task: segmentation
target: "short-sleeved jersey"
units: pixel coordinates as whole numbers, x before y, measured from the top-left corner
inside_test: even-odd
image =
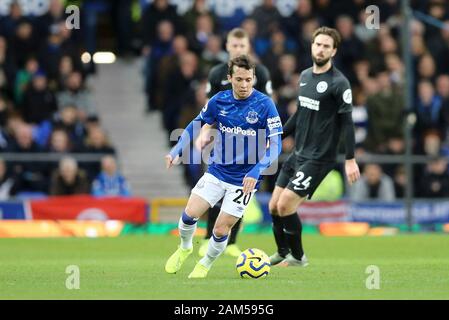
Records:
[[[312,68],[307,69],[302,72],[300,77],[299,90],[297,105],[295,139],[295,154],[301,158],[328,162],[335,161],[337,156],[337,149],[341,132],[341,126],[339,114],[348,112],[352,112],[352,94],[349,82],[345,76],[336,68],[332,66],[327,72],[320,74],[313,73]]]
[[[222,91],[212,97],[200,113],[200,119],[210,125],[215,124],[218,131],[210,161],[208,172],[223,181],[235,185],[241,186],[245,176],[260,160],[265,154],[267,139],[272,136],[282,134],[282,124],[276,106],[271,98],[254,88],[251,94],[247,99],[235,99],[232,90]]]
[[[228,70],[228,63],[220,63],[212,68],[209,73],[208,79],[207,90],[207,95],[209,99],[214,95],[218,93],[219,91],[230,90],[232,89],[231,83],[227,80]],[[271,96],[272,92],[272,88],[269,71],[266,67],[261,64],[256,64],[255,73],[255,83],[254,88],[263,93],[267,95]]]

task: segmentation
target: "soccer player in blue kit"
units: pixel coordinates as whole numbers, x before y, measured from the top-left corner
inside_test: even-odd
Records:
[[[216,124],[219,131],[215,140],[208,170],[193,188],[186,207],[180,218],[178,226],[181,244],[166,262],[165,269],[166,273],[175,273],[180,270],[184,262],[193,250],[193,239],[198,219],[210,208],[223,198],[221,210],[213,229],[213,234],[209,241],[206,255],[197,263],[189,278],[205,278],[213,263],[225,250],[229,233],[234,224],[241,218],[247,205],[259,186],[261,175],[277,158],[281,151],[282,124],[275,105],[271,98],[253,88],[255,77],[255,66],[248,56],[244,55],[232,59],[229,64],[228,79],[232,85],[232,90],[221,91],[212,97],[204,107],[199,115],[187,126],[177,144],[165,158],[167,168],[171,167],[200,132],[195,132],[194,127]]]

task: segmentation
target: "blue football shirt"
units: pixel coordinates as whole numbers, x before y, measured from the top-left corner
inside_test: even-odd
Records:
[[[247,99],[235,99],[232,90],[222,91],[213,96],[202,110],[199,117],[209,125],[216,125],[217,135],[209,163],[208,172],[226,183],[241,186],[245,176],[260,160],[265,154],[268,138],[272,136],[282,134],[282,123],[273,100],[269,97],[254,88],[251,94]]]

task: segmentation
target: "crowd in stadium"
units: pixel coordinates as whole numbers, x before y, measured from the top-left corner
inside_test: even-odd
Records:
[[[155,0],[143,8],[136,35],[141,41],[141,53],[145,61],[145,92],[148,112],[161,112],[167,135],[174,129],[184,127],[196,116],[206,102],[207,75],[211,67],[228,59],[224,44],[227,32],[234,27],[242,27],[250,35],[254,58],[268,67],[271,74],[273,96],[284,123],[295,110],[299,77],[302,70],[311,66],[310,41],[313,30],[322,25],[336,27],[343,39],[333,64],[351,81],[354,107],[353,116],[356,127],[357,156],[365,153],[400,155],[405,153],[404,124],[404,63],[402,59],[400,32],[400,0],[369,1],[379,6],[380,29],[366,29],[365,22],[368,16],[365,1],[300,0],[290,17],[282,17],[273,0],[263,0],[251,13],[230,22],[217,16],[208,6],[206,0],[194,0],[191,9],[181,15],[169,0]],[[65,153],[81,152],[115,154],[114,148],[108,140],[85,83],[89,75],[79,58],[84,46],[83,29],[73,32],[65,27],[63,7],[52,1],[51,11],[40,17],[23,17],[19,4],[12,4],[9,16],[0,17],[0,152],[38,152],[47,151]],[[445,29],[414,19],[411,28],[411,47],[414,73],[413,110],[417,119],[413,132],[413,153],[432,157],[430,163],[415,165],[415,196],[428,198],[449,197],[449,178],[447,157],[449,153],[449,15],[449,5],[443,0],[411,1],[415,9],[444,23]],[[363,178],[349,195],[354,200],[378,199],[387,201],[403,197],[406,181],[404,164],[362,165]],[[8,170],[0,170],[2,184],[8,176],[15,178],[15,190],[53,192],[51,172],[57,175],[58,166],[34,162],[14,162]],[[91,183],[100,172],[98,165],[84,167],[88,186],[82,190],[93,189]],[[290,137],[283,140],[284,153],[290,153],[294,144]],[[75,167],[73,161],[67,161],[58,167]],[[272,182],[265,189],[272,189]]]
[[[1,200],[22,193],[33,195],[43,194],[60,195],[80,194],[109,195],[129,195],[129,189],[125,180],[117,171],[114,146],[108,141],[106,133],[102,126],[90,93],[85,84],[89,74],[81,61],[82,43],[77,35],[67,28],[65,8],[61,1],[52,1],[49,12],[41,16],[25,16],[19,3],[12,2],[9,15],[0,18],[0,152],[12,154],[13,158],[6,162],[0,158],[0,176]],[[32,161],[34,154],[46,152],[67,155],[59,161],[44,160]],[[90,162],[78,163],[74,157],[67,156],[76,153],[100,154],[104,157]]]

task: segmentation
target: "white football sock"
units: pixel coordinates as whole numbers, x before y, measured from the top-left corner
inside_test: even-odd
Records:
[[[206,254],[200,261],[201,264],[208,268],[210,268],[215,260],[221,255],[226,248],[228,241],[228,235],[218,238],[213,234],[211,238],[209,240],[207,253]]]
[[[191,249],[193,246],[193,237],[197,227],[197,219],[194,219],[189,216],[184,212],[183,213],[178,224],[178,228],[180,236],[181,242],[181,248],[184,249]]]

